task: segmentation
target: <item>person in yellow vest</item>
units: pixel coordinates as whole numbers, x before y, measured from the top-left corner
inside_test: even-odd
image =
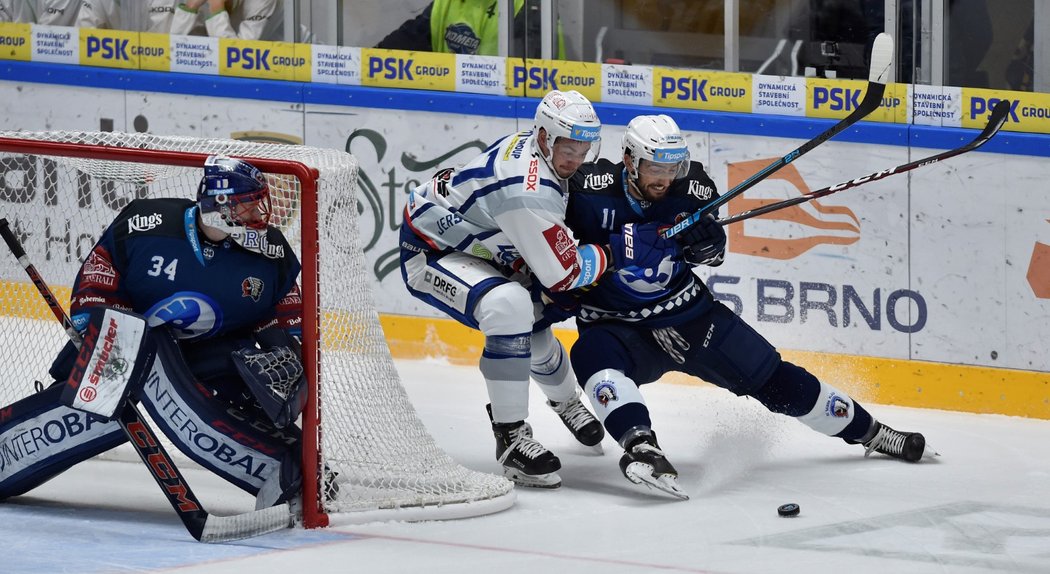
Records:
[[[499,28],[497,2],[493,0],[434,0],[416,17],[406,21],[377,44],[376,48],[498,56]],[[539,0],[514,0],[515,14],[512,39],[509,55],[536,58],[541,57]],[[564,42],[559,24],[557,59],[565,59]]]

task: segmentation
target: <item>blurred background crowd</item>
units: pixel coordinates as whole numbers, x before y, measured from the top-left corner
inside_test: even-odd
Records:
[[[897,42],[895,80],[907,83],[1050,92],[1050,2],[1034,0],[184,0],[0,0],[0,21],[351,46],[737,71],[773,75],[866,78],[871,41],[881,31],[891,32]]]

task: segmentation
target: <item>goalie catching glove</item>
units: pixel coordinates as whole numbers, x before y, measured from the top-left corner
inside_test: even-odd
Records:
[[[287,346],[277,346],[266,350],[246,348],[230,353],[234,363],[246,385],[264,412],[272,421],[277,428],[286,428],[294,423],[304,408],[307,397],[308,388],[305,382],[304,369],[297,352]]]

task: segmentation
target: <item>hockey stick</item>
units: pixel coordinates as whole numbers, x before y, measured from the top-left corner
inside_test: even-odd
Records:
[[[698,221],[707,214],[717,210],[720,206],[749,189],[772,174],[824,142],[829,140],[876,110],[880,105],[886,87],[887,75],[892,63],[894,47],[892,38],[887,33],[880,33],[873,43],[868,83],[861,103],[847,116],[823,132],[754,174],[727,192],[666,230],[662,234],[664,238],[671,238]]]
[[[785,200],[766,205],[717,220],[719,224],[726,225],[799,204],[844,190],[849,189],[893,175],[905,172],[941,161],[976,149],[991,139],[1003,127],[1012,102],[1003,99],[994,107],[987,124],[977,137],[965,145],[885,170],[869,174],[868,175]]]
[[[209,543],[230,541],[251,537],[282,529],[292,525],[292,516],[288,504],[281,505],[231,516],[216,516],[208,513],[195,495],[159,440],[157,434],[149,425],[133,402],[127,401],[119,419],[119,423],[131,443],[189,532],[196,540]],[[62,325],[71,341],[79,348],[83,340],[63,308],[59,304],[52,291],[27,256],[20,242],[12,232],[5,217],[0,222],[0,233],[11,252],[18,260],[57,319]]]

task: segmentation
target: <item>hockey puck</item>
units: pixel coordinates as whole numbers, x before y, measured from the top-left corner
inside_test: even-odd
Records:
[[[800,511],[799,505],[794,503],[789,503],[780,506],[777,510],[778,514],[783,517],[791,517],[799,515]]]

